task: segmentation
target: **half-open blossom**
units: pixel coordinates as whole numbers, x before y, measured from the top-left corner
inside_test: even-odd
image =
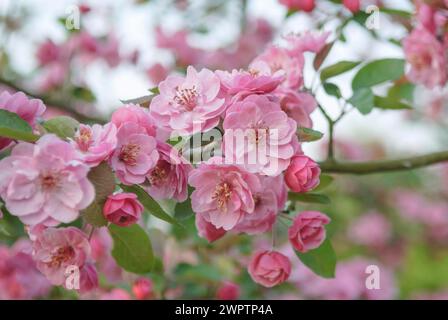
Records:
[[[121,182],[127,185],[139,184],[144,182],[149,171],[156,166],[159,157],[156,146],[157,146],[157,142],[155,138],[148,135],[145,129],[137,124],[129,122],[127,122],[118,130],[117,137],[117,146],[109,161],[117,176]]]
[[[281,175],[275,177],[262,176],[260,179],[262,186],[261,190],[253,195],[255,203],[254,213],[245,215],[233,230],[237,232],[243,232],[249,234],[259,234],[271,230],[276,220],[278,212],[284,208],[286,201],[287,190],[284,181],[283,176]]]
[[[296,134],[297,124],[294,120],[289,118],[286,113],[281,110],[278,100],[274,99],[270,99],[265,96],[259,95],[251,95],[243,100],[234,104],[228,109],[223,126],[225,130],[223,139],[224,143],[223,147],[226,161],[242,165],[251,172],[274,176],[278,175],[288,167],[290,161],[297,149],[298,142]]]
[[[218,97],[220,90],[220,82],[218,77],[211,71],[207,69],[202,69],[199,73],[192,67],[188,67],[186,76],[172,75],[159,84],[160,94],[153,98],[151,102],[150,109],[151,114],[160,125],[177,133],[183,135],[190,135],[199,132],[203,132],[213,128],[218,124],[221,115],[225,109],[224,99]]]
[[[109,195],[103,208],[103,213],[107,220],[111,222],[120,226],[128,226],[135,223],[139,220],[144,209],[142,204],[138,200],[136,195],[132,193],[116,193],[118,194]]]
[[[157,148],[159,152],[159,160],[154,168],[148,173],[147,178],[149,182],[149,186],[145,188],[149,194],[157,200],[166,199],[174,199],[179,202],[182,202],[186,200],[188,196],[188,174],[193,168],[191,164],[179,154],[178,150],[163,142],[159,142]]]
[[[132,291],[134,295],[137,300],[146,300],[152,298],[154,294],[153,288],[153,284],[151,280],[147,278],[142,277],[137,279],[134,283],[132,287]]]
[[[4,201],[7,209],[12,214],[17,216],[24,224],[31,225],[42,223],[49,225],[54,225],[60,222],[69,223],[78,218],[80,210],[84,209],[94,200],[95,192],[93,185],[87,178],[89,167],[77,160],[77,153],[71,144],[60,139],[53,135],[45,135],[34,144],[20,142],[12,151],[11,156],[7,157],[0,161],[0,195]]]
[[[227,231],[232,229],[245,215],[253,213],[255,207],[255,203],[253,195],[260,190],[260,179],[255,175],[250,173],[238,166],[225,164],[223,159],[215,157],[206,162],[201,164],[190,173],[189,182],[195,189],[191,196],[192,206],[194,212],[203,216],[204,219],[209,222],[217,228],[222,228]]]
[[[326,235],[326,231],[324,226],[330,222],[330,218],[326,215],[317,211],[304,211],[295,217],[292,226],[288,230],[288,238],[295,249],[300,252],[306,252],[320,246],[325,239]]]
[[[7,91],[3,91],[0,95],[0,109],[15,113],[33,127],[35,126],[36,120],[44,114],[46,108],[42,101],[38,99],[28,99],[26,95],[22,92],[18,92],[13,94],[8,93]],[[4,138],[0,137],[0,151],[8,146],[12,143],[12,139]]]
[[[295,192],[301,193],[310,191],[316,187],[317,187],[321,180],[319,179],[321,171],[318,164],[311,159],[307,156],[303,155],[298,155],[293,157],[290,164],[285,173],[285,179],[286,183],[291,190]]]
[[[102,161],[107,160],[115,149],[117,142],[117,129],[113,123],[109,123],[103,126],[96,124],[92,126],[80,124],[78,131],[76,133],[74,138],[71,142],[78,151],[80,152],[82,161],[92,167],[98,166]]]
[[[416,28],[403,40],[403,46],[407,62],[411,65],[411,67],[407,75],[408,79],[413,82],[424,85],[428,88],[433,88],[437,86],[442,86],[447,82],[448,76],[446,56],[445,55],[446,51],[444,48],[442,43],[430,32],[423,28]]]
[[[275,251],[269,251],[258,251],[251,259],[251,261],[248,267],[248,271],[253,280],[257,283],[264,286],[269,288],[277,285],[282,283],[288,279],[291,272],[291,262],[286,256],[279,252]]]
[[[195,222],[196,226],[199,236],[205,239],[209,242],[211,243],[221,238],[226,234],[226,230],[222,228],[217,228],[211,223],[205,220],[201,214],[196,214],[195,217]]]
[[[66,228],[49,228],[40,233],[33,244],[33,259],[35,260],[37,268],[42,272],[53,285],[60,285],[65,284],[67,276],[67,268],[75,266],[81,269],[89,259],[90,253],[90,246],[87,236],[81,231],[73,226]]]
[[[275,94],[280,100],[281,109],[291,118],[295,120],[300,127],[312,128],[313,124],[312,120],[310,116],[312,112],[316,109],[317,103],[314,97],[310,94],[306,92],[298,92],[293,90],[280,88],[275,91]]]

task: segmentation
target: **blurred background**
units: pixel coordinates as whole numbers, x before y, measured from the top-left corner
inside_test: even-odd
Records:
[[[323,66],[342,60],[366,61],[384,57],[404,58],[400,42],[408,32],[415,6],[408,0],[380,1],[363,1],[362,8],[372,5],[410,14],[394,15],[379,12],[379,28],[373,31],[366,29],[362,12],[354,16],[337,1],[319,0],[313,13],[291,12],[277,0],[107,0],[88,1],[62,0],[0,0],[0,91],[23,91],[44,101],[48,108],[46,118],[65,113],[87,123],[103,122],[126,100],[144,96],[171,72],[183,72],[188,65],[226,70],[245,68],[268,43],[279,41],[281,35],[310,31],[333,32],[344,22],[343,35],[332,49]],[[301,264],[287,244],[283,250],[294,262],[293,274],[287,284],[271,289],[263,289],[251,281],[244,267],[253,249],[268,242],[270,238],[228,235],[211,245],[196,235],[193,218],[186,219],[187,230],[172,229],[148,220],[153,246],[163,260],[163,268],[150,276],[152,289],[146,294],[144,281],[119,270],[110,255],[111,242],[106,233],[97,233],[91,241],[99,267],[101,288],[98,292],[80,298],[175,298],[317,299],[389,299],[448,298],[448,164],[406,172],[356,176],[340,176],[325,190],[332,200],[330,205],[305,204],[302,209],[312,208],[326,213],[333,218],[330,230],[338,259],[336,278],[328,280],[317,277]],[[375,110],[366,117],[353,110],[335,128],[337,159],[361,161],[408,156],[446,149],[448,134],[448,90],[430,90],[414,86],[406,91],[414,109],[402,111]],[[25,267],[31,262],[19,252],[24,231],[6,215],[0,222],[0,298],[79,298],[78,294],[59,288],[50,288],[40,276]],[[365,266],[378,265],[381,271],[381,290],[365,290]],[[341,110],[337,100],[329,96],[319,86],[316,97],[330,115],[337,116]],[[324,160],[327,140],[304,145],[305,152],[317,160]],[[345,98],[351,95],[351,80],[356,69],[334,79]],[[306,56],[305,87],[314,86],[313,56]],[[312,114],[315,130],[327,133],[327,124],[318,110]],[[278,223],[280,243],[287,243],[285,227]],[[16,267],[6,272],[2,267],[2,261],[15,261]],[[79,15],[79,29],[71,22]]]

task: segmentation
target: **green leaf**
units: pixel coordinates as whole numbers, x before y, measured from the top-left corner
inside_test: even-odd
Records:
[[[288,196],[288,199],[294,201],[304,202],[309,203],[326,204],[330,204],[331,202],[330,198],[327,196],[323,194],[315,193],[294,193],[290,192]]]
[[[415,85],[411,83],[404,83],[402,84],[396,84],[389,89],[387,96],[395,100],[405,100],[411,103],[414,99],[414,95]]]
[[[293,15],[299,11],[294,9],[289,9],[286,14],[285,18],[287,18]]]
[[[319,69],[325,60],[332,48],[335,42],[333,40],[332,42],[328,43],[317,53],[313,62],[313,67],[315,70],[319,70]]]
[[[316,141],[322,138],[323,137],[323,133],[320,132],[309,128],[301,127],[297,130],[298,137],[300,142],[309,142]]]
[[[152,87],[154,88],[150,88],[149,91],[150,92],[154,95],[156,95],[160,94],[159,88],[157,87]]]
[[[389,81],[393,81],[398,79],[403,76],[404,72],[405,62],[403,59],[394,59],[391,58],[387,59],[376,60],[371,62],[362,67],[357,73],[354,78],[352,82],[352,87],[354,90],[362,88],[370,87]]]
[[[92,169],[91,170],[88,175],[89,180],[91,181],[95,188],[96,195],[95,199],[91,205],[82,211],[82,215],[86,222],[96,227],[101,227],[107,225],[107,221],[103,214],[103,208],[108,196],[114,192],[116,183],[114,174],[110,168],[106,163],[103,163],[98,166]]]
[[[325,278],[334,278],[335,276],[336,263],[337,261],[335,252],[328,238],[317,248],[309,251],[305,253],[295,252],[301,262],[314,272],[316,274]]]
[[[333,83],[328,82],[324,82],[323,85],[323,87],[325,91],[328,95],[333,96],[337,98],[341,98],[342,96],[341,92],[338,86]]]
[[[154,257],[150,240],[145,231],[137,224],[126,227],[122,227],[112,224],[108,227],[109,232],[113,239],[113,244],[112,255],[119,266],[120,266],[127,271],[138,274],[144,274],[149,272],[152,270],[154,263]]]
[[[58,136],[63,139],[69,138],[73,138],[79,126],[79,122],[72,118],[67,116],[60,116],[51,119],[43,123],[43,127],[47,130],[47,132],[56,134]]]
[[[181,226],[177,220],[164,211],[160,205],[143,189],[139,185],[127,186],[122,184],[120,186],[124,191],[129,192],[136,194],[139,200],[148,212],[152,215],[162,220],[174,225]]]
[[[40,136],[34,135],[31,127],[28,123],[21,118],[15,113],[0,109],[0,136],[16,140],[20,140],[30,142],[34,142],[38,140]]]
[[[354,68],[360,64],[360,62],[346,61],[340,61],[340,62],[324,68],[321,72],[320,77],[322,82],[332,77],[334,77],[341,74],[346,72]]]
[[[356,108],[358,109],[358,111],[365,115],[371,112],[374,106],[374,95],[371,89],[367,88],[361,88],[354,91],[353,96],[347,101],[350,103]]]
[[[385,8],[380,8],[380,12],[391,15],[393,15],[408,19],[411,19],[413,15],[413,13],[411,12],[397,9]]]
[[[324,189],[330,185],[334,180],[334,179],[332,176],[324,174],[321,174],[320,177],[320,182],[318,186],[314,189],[315,192],[320,191]]]
[[[74,87],[72,90],[72,94],[75,98],[88,102],[95,102],[96,100],[96,98],[92,91],[90,89],[83,87],[81,87],[77,86],[79,87]]]
[[[208,281],[217,282],[222,280],[222,276],[218,269],[210,265],[201,264],[197,265],[181,264],[176,268],[176,275],[183,278],[188,280],[199,281]]]
[[[412,107],[405,103],[400,101],[398,101],[392,98],[388,97],[375,96],[374,99],[374,103],[375,107],[382,109],[395,110],[412,109]]]
[[[124,100],[119,100],[124,104],[137,104],[143,107],[149,107],[149,105],[151,101],[154,96],[154,94],[150,94],[152,95],[147,95],[132,99]]]

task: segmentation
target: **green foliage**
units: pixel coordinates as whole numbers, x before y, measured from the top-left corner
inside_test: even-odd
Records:
[[[361,113],[365,115],[371,112],[374,106],[374,95],[371,89],[367,88],[362,88],[355,90],[352,96],[348,101],[351,104]]]
[[[297,131],[298,137],[300,142],[310,142],[319,140],[323,137],[323,133],[319,132],[319,131],[308,128],[303,127],[299,127]]]
[[[301,253],[297,251],[294,251],[302,263],[312,270],[314,273],[325,278],[334,278],[335,275],[336,263],[337,262],[336,255],[329,239],[328,241],[328,237],[318,248],[311,250],[305,253]]]
[[[308,203],[326,204],[330,204],[331,202],[330,198],[327,196],[323,194],[315,193],[294,193],[290,192],[288,195],[288,199],[292,201],[296,201]]]
[[[79,122],[71,117],[65,116],[60,116],[51,119],[43,123],[43,127],[45,128],[48,133],[54,133],[59,137],[63,139],[69,138],[73,138],[76,132],[79,127]]]
[[[388,81],[393,81],[398,79],[403,76],[404,72],[405,60],[389,58],[387,59],[376,60],[367,64],[360,69],[357,73],[353,79],[352,83],[352,87],[354,91],[361,88],[369,88],[376,85],[384,83]]]
[[[6,110],[0,109],[0,137],[4,137],[16,140],[20,140],[30,142],[34,142],[40,138],[32,133],[33,131],[30,125],[25,121],[19,117],[16,113],[10,112]]]
[[[342,96],[341,92],[339,88],[336,84],[329,82],[324,82],[323,85],[323,87],[325,91],[328,95],[333,96],[337,98],[341,98]]]
[[[348,61],[340,61],[340,62],[324,68],[321,72],[320,77],[322,82],[326,81],[328,79],[339,75],[351,70],[360,64],[360,62]]]

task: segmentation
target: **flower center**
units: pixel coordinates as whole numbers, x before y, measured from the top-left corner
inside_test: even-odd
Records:
[[[166,170],[160,166],[158,165],[152,170],[149,177],[148,178],[151,185],[157,185],[161,183],[167,178],[168,174]]]
[[[133,143],[122,146],[119,157],[120,160],[131,166],[135,165],[137,161],[137,157],[139,154],[141,147],[138,145]]]
[[[189,111],[193,110],[197,103],[198,95],[198,93],[195,86],[191,87],[193,88],[176,89],[176,94],[173,101],[182,106],[188,111]]]
[[[76,138],[76,141],[79,147],[82,151],[87,151],[90,146],[92,142],[92,133],[90,129],[89,128],[81,127],[79,130],[79,132]]]
[[[58,185],[59,179],[57,175],[53,173],[46,173],[42,175],[41,176],[41,185],[45,190],[51,189]]]
[[[57,268],[61,266],[64,263],[72,259],[75,254],[75,253],[74,249],[70,246],[65,246],[67,247],[61,247],[56,250],[52,255],[50,262],[48,262],[49,267],[53,268]]]
[[[227,211],[227,202],[232,194],[231,186],[227,182],[223,182],[216,186],[216,187],[213,193],[212,198],[213,200],[217,201],[218,208],[223,211]]]

